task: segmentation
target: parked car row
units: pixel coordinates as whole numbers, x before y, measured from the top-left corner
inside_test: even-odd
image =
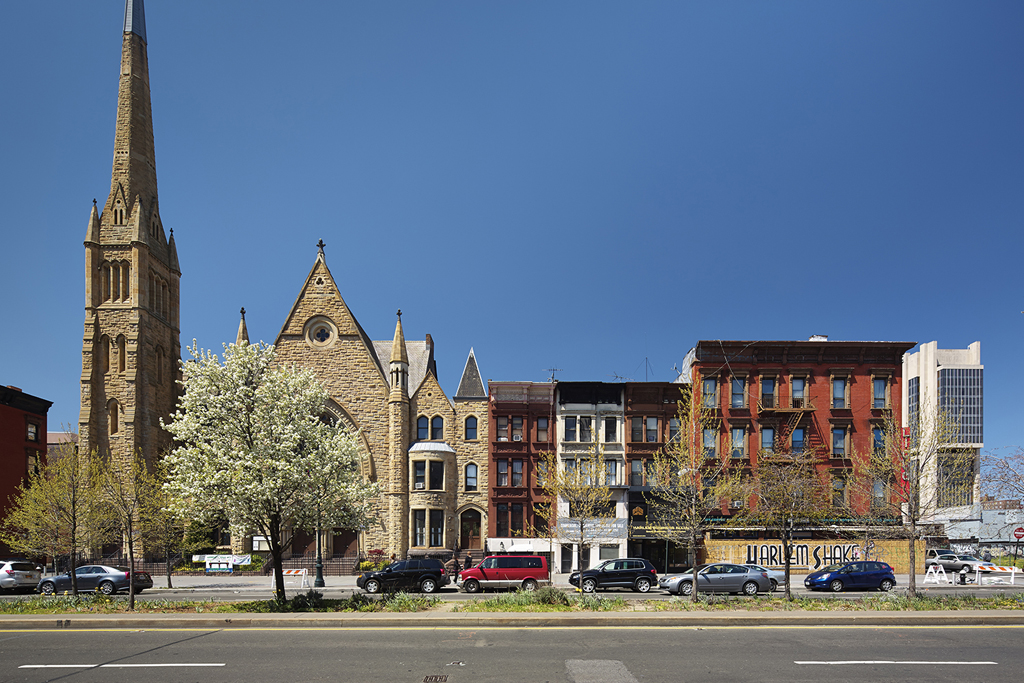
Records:
[[[659,579],[656,568],[644,558],[618,558],[604,561],[592,568],[570,573],[569,583],[586,593],[609,589],[626,589],[641,593],[657,588],[678,595],[691,595],[695,587],[700,593],[734,593],[751,596],[775,591],[784,580],[784,572],[753,564],[744,565],[722,562],[703,564],[683,572],[666,575]],[[542,585],[551,585],[546,557],[531,555],[503,555],[487,557],[477,565],[461,570],[455,582],[456,586],[469,593],[502,588],[533,590]],[[412,559],[395,562],[381,570],[360,574],[356,585],[370,593],[401,590],[418,590],[429,594],[450,582],[439,559]],[[808,575],[804,580],[805,587],[812,590],[825,589],[836,592],[848,589],[865,589],[890,590],[897,584],[892,568],[883,562],[852,562],[833,565]]]
[[[41,567],[30,562],[16,561],[0,562],[0,589],[13,591],[36,592],[48,595],[70,591],[72,586],[70,573],[44,577]],[[106,595],[111,595],[129,589],[129,569],[105,565],[84,565],[74,570],[79,591],[98,591]],[[134,574],[135,593],[139,593],[154,586],[150,574],[137,570]]]
[[[926,570],[933,565],[940,566],[947,572],[957,573],[966,568],[969,573],[973,573],[979,570],[983,572],[995,565],[990,561],[985,561],[971,555],[961,554],[956,554],[951,551],[943,552],[939,552],[931,551],[925,561],[925,566]]]

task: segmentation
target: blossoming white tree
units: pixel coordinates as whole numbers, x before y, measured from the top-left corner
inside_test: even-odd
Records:
[[[167,428],[178,443],[166,460],[171,508],[180,514],[203,518],[223,512],[238,531],[266,536],[273,559],[277,600],[286,600],[281,562],[285,531],[317,509],[324,525],[361,528],[369,515],[369,500],[378,493],[376,485],[363,480],[359,468],[360,446],[357,435],[323,417],[327,393],[312,371],[292,371],[276,365],[273,345],[226,344],[223,364],[213,352],[198,350],[195,341],[189,350],[193,358],[182,365],[184,394]]]

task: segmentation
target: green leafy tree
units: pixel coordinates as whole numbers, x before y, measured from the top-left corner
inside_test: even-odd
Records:
[[[190,350],[192,359],[183,364],[183,396],[170,422],[165,425],[179,444],[166,458],[170,509],[179,515],[208,519],[219,514],[226,515],[235,529],[266,536],[274,563],[277,600],[286,600],[281,561],[287,532],[294,525],[308,519],[319,504],[322,523],[328,526],[364,527],[369,513],[369,500],[378,493],[376,485],[363,481],[358,466],[361,449],[357,436],[323,418],[327,393],[312,371],[292,371],[276,365],[274,347],[264,344],[225,345],[223,364],[213,352],[200,351],[194,343]]]
[[[101,512],[98,463],[92,453],[79,453],[77,445],[69,438],[56,451],[48,455],[45,464],[36,472],[32,472],[12,497],[12,506],[0,529],[0,538],[15,551],[39,557],[67,558],[73,595],[78,595],[77,577],[74,572],[80,553],[103,536]]]

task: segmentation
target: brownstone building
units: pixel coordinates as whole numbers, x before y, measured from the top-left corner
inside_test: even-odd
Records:
[[[173,232],[166,233],[159,214],[144,10],[142,0],[126,0],[110,194],[100,209],[94,201],[85,238],[85,322],[82,352],[81,403],[79,422],[79,447],[124,457],[138,451],[151,461],[170,445],[170,435],[161,428],[159,420],[172,414],[177,395],[178,362],[180,358],[179,329],[179,267]]]

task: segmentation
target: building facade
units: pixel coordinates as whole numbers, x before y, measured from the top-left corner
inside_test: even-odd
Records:
[[[489,493],[489,507],[486,549],[489,553],[514,552],[552,554],[546,515],[537,515],[536,506],[548,503],[538,480],[538,468],[542,453],[554,451],[557,432],[554,408],[555,383],[503,382],[490,381],[488,385],[490,432],[488,467]]]
[[[847,483],[853,475],[855,457],[866,458],[883,438],[885,421],[901,414],[904,399],[903,354],[915,346],[913,342],[830,341],[825,337],[813,337],[807,341],[699,341],[686,361],[691,381],[697,383],[700,400],[717,418],[718,428],[703,430],[704,457],[725,459],[756,470],[759,452],[812,453],[817,460],[819,471],[831,475],[834,501],[838,508],[850,503]],[[740,508],[752,501],[730,501],[729,508]]]
[[[144,8],[142,0],[126,0],[110,194],[100,208],[93,204],[85,239],[85,321],[82,351],[81,402],[79,421],[79,445],[82,449],[126,458],[139,451],[151,462],[171,444],[170,435],[160,426],[160,419],[170,416],[176,404],[180,353],[179,332],[179,268],[173,230],[166,233],[159,214]]]
[[[372,341],[347,305],[332,274],[321,242],[313,265],[275,341],[279,364],[315,371],[330,395],[324,413],[361,435],[363,450],[361,466],[364,477],[379,484],[382,494],[373,504],[375,523],[365,530],[332,529],[324,535],[322,546],[327,556],[340,557],[375,551],[401,556],[434,554],[457,550],[481,551],[487,516],[488,403],[474,352],[470,351],[456,395],[449,399],[438,382],[433,339],[428,333],[422,341],[406,341],[400,310],[393,335],[387,340]],[[315,552],[315,537],[296,531],[290,552],[299,555]],[[240,325],[238,342],[248,342],[243,321]]]
[[[37,470],[44,461],[47,449],[47,413],[53,402],[25,393],[19,388],[9,385],[0,388],[0,521],[5,517],[18,487],[24,482],[30,472]],[[10,549],[0,541],[0,555],[10,554]]]
[[[936,488],[935,494],[922,497],[936,502],[937,507],[928,519],[936,523],[958,523],[958,529],[969,527],[971,520],[980,524],[980,453],[983,446],[983,366],[981,362],[981,344],[977,340],[966,349],[942,349],[934,342],[922,344],[916,352],[905,354],[903,368],[906,381],[903,393],[903,423],[909,427],[920,424],[927,430],[940,413],[946,416],[943,420],[950,420],[958,433],[956,439],[948,444],[949,448],[969,452],[971,465],[958,456],[949,459],[953,464],[947,467],[942,456],[930,463],[932,471],[925,473],[925,483]]]

